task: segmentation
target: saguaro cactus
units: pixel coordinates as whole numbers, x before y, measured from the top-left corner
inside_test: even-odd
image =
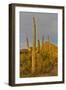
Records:
[[[32,20],[32,73],[36,72],[35,71],[35,67],[36,57],[36,26],[35,17],[33,15]]]

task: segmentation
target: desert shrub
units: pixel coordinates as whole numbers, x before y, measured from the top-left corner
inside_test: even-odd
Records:
[[[57,59],[56,55],[53,55],[54,53],[52,55],[51,50],[48,52],[45,50],[46,51],[42,50],[38,53],[37,51],[36,55],[36,59],[35,70],[35,74],[32,74],[32,70],[31,72],[32,68],[32,53],[25,53],[27,54],[24,53],[20,55],[20,73],[21,77],[28,77],[33,76],[37,76],[46,75],[44,74],[49,75],[56,75],[57,73],[57,61],[58,57]]]
[[[31,72],[31,60],[29,54],[25,55],[26,54],[22,54],[20,60],[20,68],[23,68],[21,70],[22,72],[20,73],[24,76],[29,75]]]

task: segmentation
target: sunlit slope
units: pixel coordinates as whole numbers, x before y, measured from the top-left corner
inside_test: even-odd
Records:
[[[46,41],[43,46],[39,47],[41,48],[39,50],[37,46],[36,50],[36,54],[35,52],[36,56],[36,59],[35,64],[36,62],[35,67],[35,72],[36,73],[32,74],[32,47],[30,47],[27,49],[21,49],[20,52],[20,77],[25,77],[40,76],[56,76],[57,75],[58,67],[57,69],[58,65],[58,50],[57,46],[47,41]]]

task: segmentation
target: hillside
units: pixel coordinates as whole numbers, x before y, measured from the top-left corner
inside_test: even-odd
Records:
[[[58,50],[56,45],[55,47],[55,45],[51,43],[46,41],[43,46],[41,46],[39,50],[41,51],[37,52],[38,48],[37,46],[36,51],[36,59],[35,63],[37,63],[35,65],[36,69],[35,67],[35,72],[36,73],[32,74],[32,68],[31,70],[32,66],[32,48],[26,49],[21,49],[20,52],[20,77],[25,77],[40,76],[56,76],[57,74],[58,62],[57,64],[58,60]]]

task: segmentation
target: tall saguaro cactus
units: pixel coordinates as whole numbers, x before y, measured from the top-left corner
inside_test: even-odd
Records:
[[[26,40],[27,48],[29,48],[29,44],[28,37],[26,37]]]
[[[42,48],[44,48],[44,35],[42,35]]]
[[[38,33],[38,52],[40,52],[40,43],[39,32]]]
[[[35,71],[35,67],[36,57],[36,26],[35,17],[33,15],[32,20],[32,73],[36,72]]]

